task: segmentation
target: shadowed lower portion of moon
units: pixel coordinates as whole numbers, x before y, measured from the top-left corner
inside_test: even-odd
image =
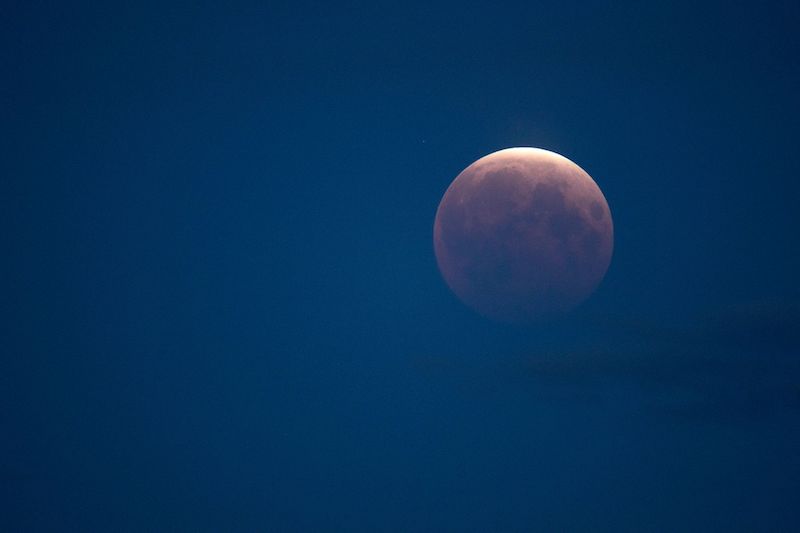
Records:
[[[550,151],[533,148],[511,148],[493,153],[474,162],[457,176],[441,200],[434,223],[434,245],[438,266],[447,284],[462,301],[478,312],[492,319],[509,322],[528,322],[565,313],[580,304],[596,289],[607,271],[613,251],[613,225],[608,205],[599,187],[585,171],[566,158]]]

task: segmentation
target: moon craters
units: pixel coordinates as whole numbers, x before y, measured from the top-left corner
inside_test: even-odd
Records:
[[[532,148],[515,148],[496,152],[477,161],[460,173],[447,190],[438,208],[434,228],[434,244],[438,266],[446,282],[457,296],[476,311],[498,320],[524,322],[567,311],[588,297],[600,282],[609,264],[613,247],[613,228],[604,196],[589,175],[574,163],[555,153]]]

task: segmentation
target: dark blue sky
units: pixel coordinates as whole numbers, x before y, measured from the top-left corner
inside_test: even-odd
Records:
[[[7,2],[0,21],[1,218],[4,346],[0,360],[0,528],[11,531],[786,531],[800,529],[800,330],[799,99],[800,10],[796,3],[616,2],[382,4],[136,3],[130,7],[52,2]],[[533,145],[562,153],[586,169],[603,189],[615,220],[615,254],[606,279],[591,300],[567,318],[526,328],[497,325],[475,315],[452,297],[436,270],[431,233],[436,206],[451,180],[472,161],[499,148]]]

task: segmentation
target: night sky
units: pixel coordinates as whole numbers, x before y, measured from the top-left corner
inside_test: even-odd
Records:
[[[14,1],[5,3],[0,16],[0,197],[2,306],[0,365],[0,530],[13,531],[794,531],[800,530],[800,98],[800,8],[796,2],[680,2],[361,3],[97,3]],[[472,312],[450,292],[437,270],[431,232],[438,202],[454,177],[477,158],[510,146],[536,146],[561,153],[583,167],[603,189],[614,219],[616,249],[604,282],[585,304],[566,316],[525,327],[494,323]]]

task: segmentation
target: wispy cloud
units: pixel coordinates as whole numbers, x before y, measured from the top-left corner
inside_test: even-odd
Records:
[[[599,320],[590,325],[589,332],[576,341],[565,335],[562,340],[524,349],[515,354],[464,360],[450,357],[424,357],[416,360],[418,370],[439,375],[457,373],[474,384],[500,379],[505,382],[510,380],[530,388],[553,390],[562,387],[580,391],[592,391],[591,397],[601,394],[614,394],[615,390],[634,388],[642,393],[636,396],[653,408],[689,419],[708,419],[725,420],[748,419],[800,412],[800,306],[796,302],[768,301],[751,303],[719,310],[681,327],[637,320]]]

